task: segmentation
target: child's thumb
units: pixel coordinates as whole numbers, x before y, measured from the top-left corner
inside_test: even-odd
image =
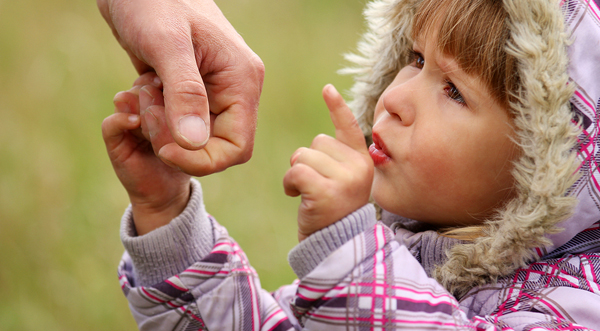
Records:
[[[329,84],[323,88],[323,97],[329,109],[331,119],[335,127],[335,131],[336,139],[357,151],[367,153],[367,148],[365,139],[356,119],[342,97],[333,85]]]

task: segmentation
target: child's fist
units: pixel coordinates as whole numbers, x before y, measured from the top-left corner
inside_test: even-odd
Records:
[[[323,96],[330,111],[330,115],[336,130],[336,139],[325,135],[318,135],[313,141],[310,148],[300,148],[291,156],[291,167],[287,172],[284,178],[284,188],[287,195],[292,196],[301,195],[302,200],[298,212],[298,234],[300,242],[313,233],[332,224],[367,203],[370,195],[374,169],[373,162],[369,154],[363,134],[358,125],[357,121],[339,93],[330,84],[323,89]]]
[[[155,154],[153,147],[156,141],[164,144],[165,132],[169,132],[164,120],[164,105],[162,96],[160,80],[152,73],[146,73],[136,80],[135,86],[128,91],[118,93],[115,97],[115,113],[107,117],[102,124],[102,133],[109,157],[117,176],[128,193],[132,205],[132,209],[137,232],[141,235],[165,224],[182,212],[187,204],[190,193],[189,175],[167,165],[159,158]]]

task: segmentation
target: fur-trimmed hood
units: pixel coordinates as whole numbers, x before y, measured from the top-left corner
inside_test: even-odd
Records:
[[[498,211],[496,217],[485,222],[484,235],[471,243],[455,245],[448,253],[448,260],[436,270],[435,277],[453,293],[460,295],[475,286],[493,282],[532,261],[556,252],[576,235],[600,220],[600,173],[598,169],[600,139],[598,135],[600,91],[600,12],[597,0],[503,0],[511,33],[506,49],[517,58],[521,85],[517,101],[511,105],[522,155],[515,163],[513,174],[517,184],[517,196]],[[369,3],[365,11],[368,29],[358,47],[358,53],[347,57],[355,66],[342,71],[354,75],[356,83],[351,90],[352,100],[350,104],[366,136],[370,137],[375,106],[380,96],[401,68],[408,64],[409,53],[412,48],[411,29],[413,17],[420,0],[375,0]]]

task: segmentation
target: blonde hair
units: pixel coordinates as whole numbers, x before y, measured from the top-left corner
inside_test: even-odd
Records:
[[[478,76],[485,84],[494,99],[513,116],[510,107],[520,83],[515,58],[506,52],[506,47],[510,37],[510,32],[506,24],[507,14],[503,6],[503,2],[499,0],[423,0],[418,6],[413,23],[412,34],[413,41],[425,36],[435,36],[433,32],[437,32],[437,49],[444,54],[455,58],[460,68],[468,74]],[[478,225],[441,230],[441,235],[458,239],[471,241],[483,235],[484,226]]]
[[[506,47],[510,33],[506,24],[507,14],[503,6],[503,2],[499,0],[423,0],[417,9],[413,23],[412,36],[413,40],[428,35],[432,35],[432,29],[437,27],[437,47],[439,51],[456,59],[460,68],[468,74],[478,75],[487,86],[495,100],[508,110],[510,106],[511,96],[517,89],[519,82],[515,58],[506,52]]]

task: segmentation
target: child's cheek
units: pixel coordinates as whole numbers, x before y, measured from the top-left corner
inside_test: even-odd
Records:
[[[415,177],[410,180],[416,183],[421,191],[428,191],[437,196],[444,198],[458,188],[463,181],[468,180],[468,178],[462,178],[464,174],[461,170],[461,164],[465,164],[460,158],[460,154],[456,150],[452,140],[439,137],[433,137],[431,135],[415,142],[408,159],[411,169],[410,173]],[[430,198],[437,200],[434,196]]]

